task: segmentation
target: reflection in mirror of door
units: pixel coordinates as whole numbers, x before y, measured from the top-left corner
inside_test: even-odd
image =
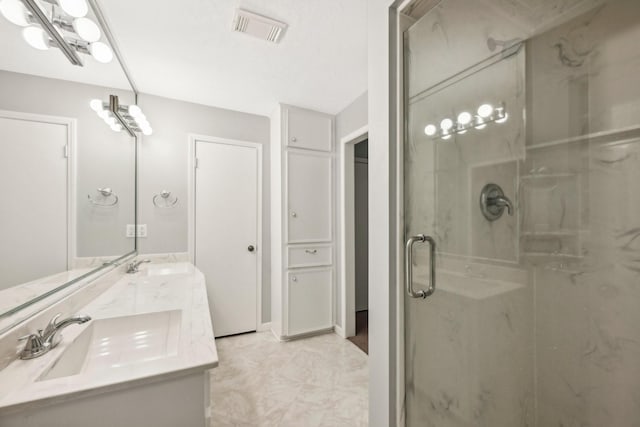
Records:
[[[30,22],[38,20],[20,1],[4,0],[0,11],[6,19],[0,17],[0,37],[5,45],[16,47],[3,50],[0,63],[0,148],[4,154],[0,159],[0,179],[6,183],[0,215],[0,228],[3,238],[0,242],[0,330],[27,316],[30,310],[24,310],[16,316],[5,318],[4,314],[102,266],[103,261],[117,258],[135,250],[134,238],[126,238],[126,225],[135,223],[135,139],[123,132],[113,132],[91,109],[89,103],[92,99],[109,99],[110,94],[117,96],[124,105],[135,105],[136,97],[118,60],[107,63],[98,62],[94,51],[94,57],[80,54],[84,67],[73,66],[60,49],[36,50],[26,45],[23,39],[24,28],[13,23],[21,16]],[[107,40],[108,30],[98,27],[99,38],[87,33],[88,19],[99,23],[100,12],[88,6],[83,16],[70,18],[68,12],[48,1],[46,8],[67,39],[81,39],[76,45],[89,49]],[[48,45],[57,43],[48,39],[44,23],[26,27],[41,32],[40,39]],[[113,195],[106,197],[96,189],[110,189]],[[46,299],[53,302],[60,294]]]

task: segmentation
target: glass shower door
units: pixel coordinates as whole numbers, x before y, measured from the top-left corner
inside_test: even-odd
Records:
[[[404,200],[406,256],[405,329],[405,417],[407,426],[640,426],[640,290],[640,132],[640,3],[632,0],[564,2],[564,10],[549,2],[505,9],[502,1],[444,0],[404,32],[405,99]]]

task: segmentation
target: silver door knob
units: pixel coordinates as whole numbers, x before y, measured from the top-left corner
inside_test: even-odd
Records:
[[[298,217],[297,216],[297,213],[295,212],[291,212],[291,216],[294,218]]]
[[[249,252],[253,252],[255,251],[255,247],[253,245],[249,245],[247,249],[248,249]]]
[[[296,276],[292,276],[292,280],[293,282],[297,282],[297,277]]]
[[[292,137],[291,140],[291,142],[297,142],[297,138],[296,137]]]

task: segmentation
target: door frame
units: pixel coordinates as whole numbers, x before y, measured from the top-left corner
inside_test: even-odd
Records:
[[[76,253],[76,243],[77,229],[76,225],[77,209],[77,164],[76,160],[77,154],[76,148],[77,134],[77,119],[59,116],[46,115],[6,110],[0,110],[0,118],[67,126],[67,147],[65,151],[67,162],[67,169],[66,173],[67,181],[66,185],[67,197],[67,237],[66,241],[67,253],[67,257],[66,266],[68,270],[74,268]]]
[[[196,174],[197,165],[196,158],[196,141],[240,147],[253,148],[257,150],[257,221],[256,255],[257,259],[256,282],[257,286],[256,305],[256,331],[260,330],[263,323],[262,316],[262,296],[263,286],[262,279],[263,249],[262,243],[263,217],[262,213],[263,203],[263,145],[257,142],[229,139],[211,136],[190,133],[188,136],[189,141],[188,154],[188,229],[188,254],[190,262],[195,265],[195,260],[196,202],[195,198]]]
[[[340,311],[342,330],[336,326],[336,331],[345,338],[355,335],[355,223],[354,219],[355,211],[355,191],[354,187],[355,179],[355,160],[354,147],[358,143],[368,139],[369,127],[365,125],[340,139],[339,147],[340,169],[339,191],[340,203],[339,219],[340,229],[339,243],[340,253],[340,281],[342,294]]]

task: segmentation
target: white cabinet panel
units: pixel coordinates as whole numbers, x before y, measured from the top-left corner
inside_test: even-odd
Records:
[[[329,268],[321,269],[294,271],[290,271],[288,275],[288,335],[292,336],[332,328],[332,286],[333,270]]]
[[[287,203],[288,207],[287,226],[287,243],[329,242],[332,238],[332,179],[331,175],[332,167],[332,156],[318,153],[307,153],[299,151],[287,151]]]
[[[288,247],[288,268],[294,268],[332,265],[332,250],[331,246],[323,245],[303,245],[305,246]]]
[[[330,116],[315,112],[296,108],[288,107],[286,110],[286,144],[291,147],[301,148],[324,151],[332,151],[332,120]]]

